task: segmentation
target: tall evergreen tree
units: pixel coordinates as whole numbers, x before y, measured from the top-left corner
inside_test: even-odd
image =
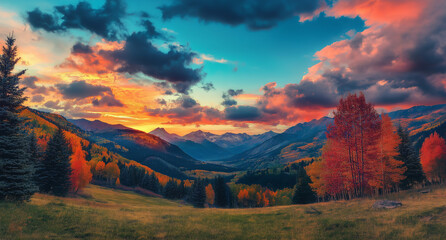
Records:
[[[21,76],[25,73],[25,69],[17,73],[13,73],[15,66],[20,59],[17,55],[17,46],[15,46],[15,39],[12,34],[7,37],[0,56],[0,153],[0,200],[18,201],[29,200],[33,193],[37,190],[33,180],[33,171],[34,169],[29,160],[29,154],[27,151],[27,144],[26,137],[23,133],[21,128],[23,121],[19,116],[23,103],[26,99],[23,95],[25,88],[20,88],[19,83]]]
[[[401,180],[400,187],[403,189],[407,189],[411,188],[414,184],[423,182],[425,180],[425,176],[423,172],[419,157],[416,153],[414,149],[413,144],[410,139],[408,130],[403,128],[400,124],[397,132],[401,139],[398,149],[399,154],[394,158],[403,162],[406,169],[404,173],[405,179]]]
[[[186,186],[185,185],[185,181],[184,183],[183,179],[177,187],[177,198],[180,199],[184,198],[186,196],[187,192]]]
[[[311,180],[302,166],[299,171],[297,183],[294,190],[294,194],[292,200],[294,204],[305,204],[312,203],[316,201],[316,195],[309,184],[311,183]]]
[[[36,186],[40,186],[39,175],[41,171],[42,165],[42,153],[40,148],[37,143],[37,139],[33,130],[29,135],[28,138],[28,143],[30,163],[34,168],[34,174],[33,178]]]
[[[219,176],[217,176],[214,180],[215,201],[215,205],[218,207],[227,207],[228,205],[228,188],[225,182],[223,177]]]
[[[70,189],[71,185],[70,176],[72,171],[71,166],[70,160],[71,150],[62,129],[58,128],[56,132],[48,142],[47,147],[42,165],[42,169],[39,176],[41,182],[40,191],[45,192],[51,193],[58,196],[65,196]]]
[[[150,185],[149,190],[154,191],[152,192],[159,193],[160,191],[161,186],[159,182],[159,181],[154,172],[152,172],[152,174],[150,176]]]
[[[166,184],[164,188],[163,195],[165,197],[169,199],[173,199],[177,198],[178,193],[177,190],[177,183],[172,179],[170,179]]]
[[[192,186],[190,199],[193,206],[199,208],[203,208],[206,200],[205,184],[204,180],[198,179],[196,179],[193,184]]]

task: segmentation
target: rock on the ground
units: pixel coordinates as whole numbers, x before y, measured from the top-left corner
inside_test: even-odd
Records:
[[[402,206],[402,203],[397,201],[385,200],[378,200],[373,204],[372,208],[377,209],[391,209],[396,208]]]

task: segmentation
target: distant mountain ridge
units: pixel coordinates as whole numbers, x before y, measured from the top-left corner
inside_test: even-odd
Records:
[[[150,132],[150,133],[178,146],[184,151],[193,157],[200,160],[207,161],[227,158],[235,155],[255,146],[278,134],[271,131],[262,134],[254,135],[249,135],[245,133],[235,134],[237,133],[227,133],[220,135],[214,134],[209,132],[205,132],[201,130],[195,131],[182,136],[175,134],[168,133],[164,128],[158,128]]]
[[[284,132],[275,136],[252,148],[231,158],[219,162],[242,169],[256,169],[265,168],[294,161],[301,158],[312,157],[317,157],[320,149],[325,139],[325,132],[327,125],[333,122],[332,118],[325,117],[308,122],[300,123],[288,129]]]
[[[131,129],[121,124],[116,124],[114,125],[110,124],[97,120],[91,121],[84,119],[68,119],[68,121],[86,131],[97,132],[105,131],[103,132],[114,130],[120,130]]]

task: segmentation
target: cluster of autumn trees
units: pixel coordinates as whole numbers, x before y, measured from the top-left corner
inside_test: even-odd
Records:
[[[383,113],[379,115],[371,104],[366,102],[363,93],[348,96],[340,100],[337,110],[334,114],[334,123],[327,128],[327,142],[323,149],[321,159],[308,166],[307,170],[311,178],[311,185],[319,197],[326,198],[352,198],[394,191],[400,188],[409,188],[413,185],[424,181],[424,171],[429,179],[439,180],[444,178],[445,155],[444,141],[435,133],[426,139],[421,150],[421,163],[410,141],[408,132],[400,126],[398,131],[393,125],[389,116]]]

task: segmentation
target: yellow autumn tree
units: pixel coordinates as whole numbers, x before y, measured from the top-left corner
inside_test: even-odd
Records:
[[[107,180],[108,183],[111,184],[116,182],[116,179],[118,179],[120,175],[120,170],[117,164],[113,162],[110,162],[106,164],[104,170],[104,175]]]
[[[305,168],[306,171],[312,182],[310,185],[317,195],[322,198],[326,196],[327,192],[323,177],[324,171],[324,162],[325,161],[321,160],[320,161],[316,161],[314,162],[310,165]]]

